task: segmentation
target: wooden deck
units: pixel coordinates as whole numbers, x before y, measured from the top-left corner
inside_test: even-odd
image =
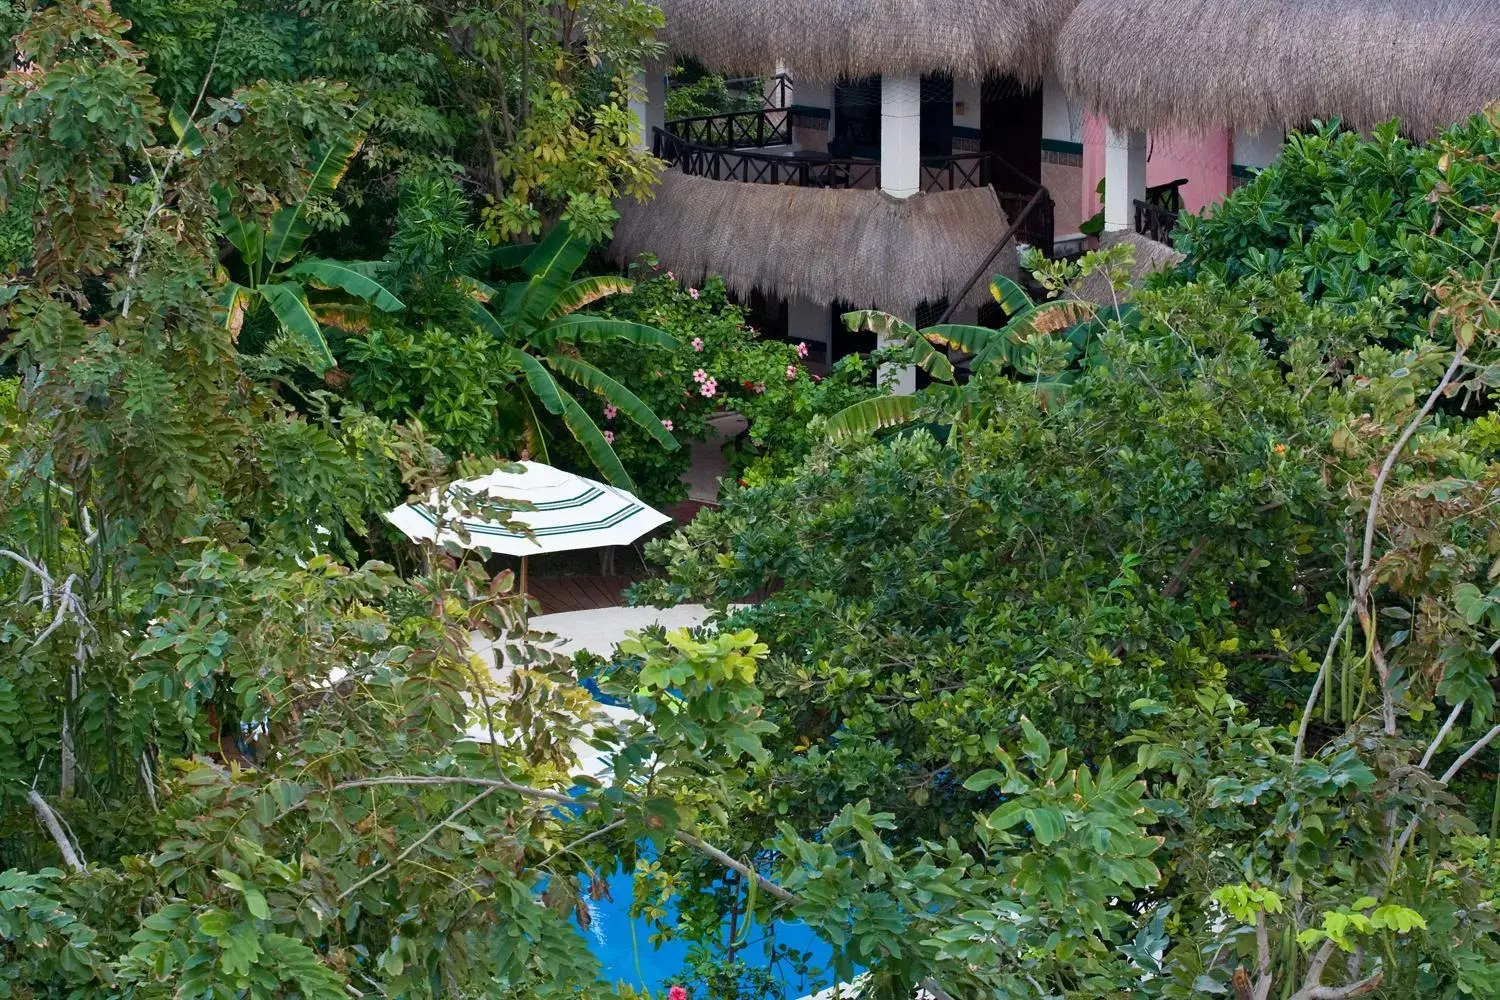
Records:
[[[584,576],[580,575],[529,580],[530,595],[540,604],[541,613],[546,614],[623,606],[622,592],[637,580],[628,576]]]

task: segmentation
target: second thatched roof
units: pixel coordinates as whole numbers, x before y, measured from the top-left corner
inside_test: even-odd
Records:
[[[1123,300],[1151,274],[1174,266],[1186,258],[1172,247],[1136,233],[1127,231],[1104,233],[1100,239],[1100,249],[1106,249],[1120,243],[1128,243],[1135,248],[1134,257],[1124,289],[1118,294]],[[1095,271],[1087,276],[1076,279],[1067,289],[1067,296],[1100,305],[1111,305],[1118,295],[1112,289],[1109,277],[1100,271]]]
[[[1405,131],[1423,136],[1472,114],[1500,96],[1500,2],[1486,0],[1081,0],[1057,37],[1055,67],[1064,87],[1086,107],[1107,117],[1116,127],[1207,129],[1301,126],[1312,120],[1338,118],[1361,131],[1398,116]]]
[[[1050,55],[1050,40],[1077,0],[655,0],[667,19],[662,37],[675,52],[692,57],[714,71],[732,74],[769,74],[783,67],[799,78],[827,81],[878,74],[901,75],[941,72],[975,80],[992,71],[1039,80]]]
[[[648,252],[685,280],[695,281],[706,275],[721,275],[732,292],[743,298],[754,290],[821,303],[840,301],[857,308],[881,308],[911,320],[918,305],[956,296],[1010,226],[993,190],[988,187],[921,194],[900,200],[875,190],[838,190],[718,181],[667,171],[653,201],[623,203],[610,254],[623,263]],[[1012,246],[999,255],[993,269],[1014,276],[1017,264]],[[987,298],[987,283],[981,280],[966,299],[973,305]]]

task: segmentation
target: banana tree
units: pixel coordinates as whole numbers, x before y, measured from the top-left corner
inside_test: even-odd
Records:
[[[608,296],[631,291],[631,282],[619,276],[572,277],[589,252],[587,243],[572,236],[563,222],[526,254],[519,264],[529,278],[498,290],[472,278],[460,279],[470,297],[466,305],[469,318],[494,339],[503,360],[514,369],[522,397],[526,435],[537,458],[546,459],[545,442],[536,406],[559,418],[609,483],[632,490],[635,486],[603,432],[575,398],[559,384],[558,377],[600,397],[648,433],[669,452],[680,446],[651,408],[626,387],[580,357],[578,346],[612,341],[670,350],[680,348],[680,341],[660,329],[628,321],[578,314],[579,310]]]
[[[308,257],[298,258],[312,230],[308,209],[313,200],[333,193],[362,141],[355,135],[333,142],[316,157],[316,165],[301,199],[274,212],[265,228],[234,213],[231,192],[219,184],[212,189],[222,233],[238,253],[237,281],[225,267],[219,270],[224,283],[217,299],[227,326],[237,337],[247,319],[263,309],[268,310],[278,329],[305,348],[319,374],[327,373],[336,363],[324,332],[325,308],[308,300],[307,288],[336,291],[382,311],[393,312],[404,308],[403,303],[376,278],[377,270],[369,264]]]
[[[1034,383],[1043,393],[1053,393],[1076,375],[1067,369],[1086,354],[1107,316],[1118,312],[1069,298],[1035,302],[1017,282],[1003,275],[994,275],[988,288],[1009,318],[1002,329],[947,323],[922,330],[888,313],[870,309],[847,313],[842,317],[848,330],[875,332],[882,340],[899,342],[913,350],[913,361],[935,380],[923,391],[912,395],[876,397],[853,404],[831,417],[825,430],[835,440],[911,424],[924,412],[951,414],[965,409],[972,401],[967,386],[956,385],[955,372],[947,352],[951,349],[971,354],[970,372],[1010,370]]]

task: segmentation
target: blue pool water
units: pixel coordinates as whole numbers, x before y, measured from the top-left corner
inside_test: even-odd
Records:
[[[688,944],[675,940],[653,945],[650,922],[630,917],[630,872],[621,870],[609,882],[620,889],[613,900],[602,900],[591,904],[594,921],[585,935],[594,938],[593,951],[603,965],[602,976],[610,983],[623,982],[637,989],[665,990],[668,985],[685,985],[695,997],[702,993],[693,989],[687,967]],[[766,1000],[796,1000],[831,984],[829,969],[831,962],[831,950],[800,923],[780,921],[769,929],[756,925],[746,945],[737,951],[737,957],[752,968],[766,968],[770,965],[766,945],[768,936],[773,936],[775,945],[812,954],[811,964],[821,973],[809,979],[800,975],[784,959],[772,969],[782,990]]]

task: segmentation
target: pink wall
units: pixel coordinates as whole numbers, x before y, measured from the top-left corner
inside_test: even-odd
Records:
[[[1147,184],[1155,185],[1186,177],[1189,181],[1181,190],[1187,209],[1196,213],[1223,198],[1230,190],[1233,141],[1232,131],[1226,129],[1202,135],[1191,135],[1156,132],[1148,134]],[[1105,171],[1104,140],[1108,123],[1102,118],[1088,114],[1085,118],[1082,180],[1084,213],[1091,215],[1100,209],[1101,203],[1095,190]]]

